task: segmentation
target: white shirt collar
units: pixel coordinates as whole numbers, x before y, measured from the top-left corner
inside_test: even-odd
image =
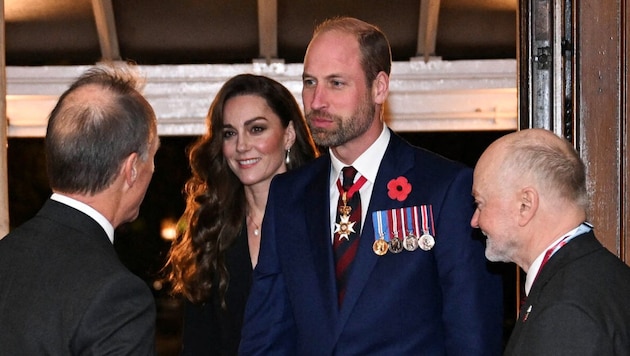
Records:
[[[383,125],[383,129],[376,141],[351,164],[356,170],[370,182],[373,184],[376,178],[379,166],[387,148],[391,134],[386,125]],[[339,176],[342,168],[347,165],[343,163],[333,154],[332,150],[329,150],[332,166],[330,178],[330,184],[333,185]]]
[[[391,135],[390,130],[384,125],[381,133],[374,143],[351,164],[360,173],[355,178],[355,182],[360,175],[365,177],[367,181],[360,189],[361,203],[363,207],[368,207],[370,202],[374,184],[379,167],[388,145]],[[346,165],[336,158],[330,150],[331,166],[331,170],[329,180],[330,215],[331,227],[331,241],[334,237],[334,230],[337,211],[336,210],[339,193],[336,182],[340,175],[341,169]],[[361,210],[361,220],[365,221],[368,209],[365,208]],[[362,224],[361,231],[365,228],[364,224]]]
[[[89,216],[99,224],[103,228],[107,235],[109,239],[113,244],[114,241],[114,229],[110,222],[99,212],[88,205],[79,201],[64,195],[57,193],[52,193],[51,199],[76,209],[84,213]]]

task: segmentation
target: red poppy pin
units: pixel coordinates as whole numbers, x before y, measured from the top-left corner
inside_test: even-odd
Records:
[[[400,201],[404,201],[412,190],[412,187],[405,176],[401,176],[397,178],[390,180],[387,185],[388,191],[388,196],[392,199]]]

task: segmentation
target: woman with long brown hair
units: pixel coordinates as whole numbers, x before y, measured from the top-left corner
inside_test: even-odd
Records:
[[[166,267],[174,294],[183,296],[186,300],[183,337],[183,354],[233,355],[237,353],[244,310],[250,287],[252,270],[257,261],[260,242],[260,227],[264,213],[270,182],[275,175],[300,166],[318,155],[301,111],[294,97],[283,85],[268,77],[246,74],[242,74],[229,79],[220,90],[210,107],[207,118],[208,132],[190,147],[189,156],[192,176],[185,185],[186,209],[180,223],[182,228],[177,239],[173,242]]]

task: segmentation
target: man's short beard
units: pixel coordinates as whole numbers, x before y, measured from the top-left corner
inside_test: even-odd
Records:
[[[511,258],[511,253],[516,247],[514,243],[507,242],[502,246],[498,245],[487,238],[486,243],[485,255],[488,260],[492,262],[504,262],[508,263],[511,262],[515,262]]]
[[[324,147],[334,147],[342,145],[360,136],[366,132],[372,124],[374,119],[375,109],[374,104],[369,97],[351,117],[344,118],[340,116],[331,114],[318,110],[314,110],[308,113],[306,117],[314,140],[317,145]],[[331,119],[336,124],[334,130],[329,130],[317,127],[311,124],[312,117],[322,117]]]

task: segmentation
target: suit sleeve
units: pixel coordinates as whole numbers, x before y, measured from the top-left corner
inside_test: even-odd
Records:
[[[451,183],[444,197],[441,210],[436,218],[436,235],[435,255],[443,297],[443,323],[445,327],[446,342],[448,355],[500,355],[502,347],[502,323],[503,317],[502,284],[500,275],[491,273],[488,268],[489,264],[485,258],[485,245],[483,240],[477,237],[470,225],[474,204],[471,194],[472,170],[466,169],[461,171]]]
[[[257,267],[253,270],[253,283],[246,307],[239,351],[239,355],[296,355],[296,328],[276,246],[277,240],[283,236],[276,236],[275,226],[276,222],[274,206],[278,203],[274,201],[280,194],[274,193],[276,184],[274,179],[271,187],[262,228],[261,243]]]
[[[94,297],[84,315],[72,339],[71,348],[74,355],[155,355],[155,329],[156,315],[154,299],[148,287],[136,276],[126,273],[106,282]]]

